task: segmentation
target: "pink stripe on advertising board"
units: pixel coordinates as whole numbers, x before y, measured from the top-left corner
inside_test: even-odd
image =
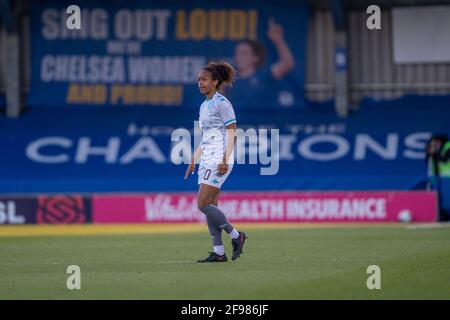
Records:
[[[414,222],[432,222],[436,220],[437,208],[437,200],[435,192],[417,191],[372,191],[345,192],[273,192],[269,193],[261,192],[224,192],[220,198],[219,206],[231,221],[240,222],[396,222],[400,219],[410,220]],[[204,215],[197,209],[196,194],[192,193],[157,193],[153,194],[113,195],[93,195],[93,223],[162,223],[185,222],[204,222]]]

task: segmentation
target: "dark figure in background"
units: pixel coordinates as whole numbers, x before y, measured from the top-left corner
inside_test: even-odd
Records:
[[[433,164],[432,171],[434,175],[445,177],[450,177],[450,141],[447,135],[436,135],[431,138],[427,146],[427,154],[428,158],[432,160]]]
[[[438,196],[439,210],[439,221],[450,221],[450,208],[446,208],[447,206],[443,200],[442,196],[443,184],[441,178],[450,179],[450,139],[445,135],[434,135],[429,141],[426,148],[428,168],[428,175],[434,177],[435,187]]]

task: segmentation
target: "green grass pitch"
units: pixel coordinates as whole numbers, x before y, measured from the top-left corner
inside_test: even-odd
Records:
[[[376,227],[370,226],[326,228],[303,228],[268,230],[249,230],[244,252],[238,260],[225,263],[197,264],[196,259],[205,257],[210,249],[210,240],[205,227],[205,232],[161,234],[15,237],[0,237],[0,299],[450,299],[450,228],[412,229],[402,226]],[[78,265],[81,269],[81,290],[67,290],[66,285],[68,265]],[[381,270],[381,290],[369,290],[365,284],[369,276],[366,272],[368,265],[378,265]],[[224,235],[226,253],[231,257],[231,247],[228,236]]]

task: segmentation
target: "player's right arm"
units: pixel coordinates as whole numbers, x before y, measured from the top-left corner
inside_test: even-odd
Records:
[[[186,179],[190,176],[188,175],[195,172],[195,164],[197,161],[201,156],[201,145],[199,145],[197,149],[191,159],[191,161],[186,171],[184,179]]]

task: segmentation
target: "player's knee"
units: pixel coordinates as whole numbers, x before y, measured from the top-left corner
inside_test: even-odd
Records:
[[[209,201],[206,199],[198,199],[197,201],[197,205],[200,211],[203,211],[201,212],[205,213],[204,211],[205,207],[211,203],[211,201]]]

